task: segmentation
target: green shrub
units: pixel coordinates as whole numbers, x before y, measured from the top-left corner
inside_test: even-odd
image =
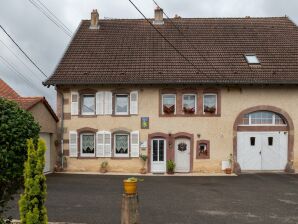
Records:
[[[39,125],[34,120],[32,114],[24,110],[20,109],[18,105],[12,101],[6,100],[0,97],[0,222],[4,223],[4,212],[8,209],[7,206],[8,201],[13,199],[12,196],[20,189],[23,184],[23,175],[24,163],[27,157],[27,148],[26,143],[27,139],[33,138],[37,142],[40,129]]]
[[[166,163],[167,168],[167,172],[172,173],[174,172],[176,166],[175,162],[171,160],[167,160]]]
[[[28,140],[28,158],[25,163],[24,178],[24,185],[25,187],[24,192],[21,196],[19,203],[21,223],[24,224],[47,224],[47,211],[45,207],[46,193],[46,178],[43,172],[45,164],[45,153],[46,147],[44,141],[40,139],[38,142],[38,147],[39,148],[35,149],[34,144],[32,140]]]

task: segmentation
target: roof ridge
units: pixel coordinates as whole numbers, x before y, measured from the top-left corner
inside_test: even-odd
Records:
[[[253,16],[235,17],[185,17],[177,18],[177,19],[173,17],[169,19],[180,20],[198,20],[212,19],[216,20],[219,19],[223,20],[227,19],[227,20],[231,19],[235,19],[239,20],[244,19],[285,19],[289,20],[289,18],[286,14],[285,16]],[[99,21],[117,21],[121,20],[134,21],[143,21],[146,19],[140,18],[101,18],[103,19],[99,19]],[[83,22],[90,21],[90,19],[82,19]],[[153,20],[155,18],[148,18],[149,20]],[[164,20],[169,20],[168,18],[164,18]]]

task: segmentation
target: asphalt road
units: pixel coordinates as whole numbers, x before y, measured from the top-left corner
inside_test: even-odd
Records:
[[[175,224],[222,224],[227,223],[231,224],[256,223],[281,224],[285,223],[298,224],[298,175],[274,174],[249,174],[236,177],[169,177],[155,176],[145,177],[143,182],[139,184],[140,211],[142,224],[164,224],[168,223]],[[47,176],[48,194],[47,205],[49,221],[96,224],[109,224],[120,223],[120,214],[123,176],[78,175],[62,174],[53,174]],[[13,208],[9,212],[14,218],[18,218],[17,200],[12,203]]]

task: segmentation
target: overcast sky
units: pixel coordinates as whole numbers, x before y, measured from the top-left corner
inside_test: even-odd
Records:
[[[69,42],[70,38],[63,32],[34,6],[29,0],[0,0],[0,23],[4,28],[47,75],[50,76],[55,69]],[[240,17],[251,16],[256,17],[283,16],[287,15],[298,25],[298,0],[156,0],[168,15],[172,17],[176,14],[182,17]],[[48,89],[40,83],[46,78],[37,70],[27,60],[0,29],[0,77],[15,89],[20,94],[24,96],[32,96],[41,95],[46,96],[51,105],[55,108],[56,91],[52,88]],[[132,7],[128,0],[38,0],[46,5],[73,33],[79,24],[81,19],[89,19],[91,10],[98,9],[101,18],[141,18],[140,14]],[[155,5],[151,0],[134,0],[135,3],[147,17],[153,17]],[[2,60],[6,60],[14,68],[9,68],[5,61]],[[22,75],[26,76],[26,81],[22,78]],[[8,45],[9,51],[3,44]]]

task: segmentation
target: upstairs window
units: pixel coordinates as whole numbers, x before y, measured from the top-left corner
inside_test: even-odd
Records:
[[[204,106],[203,105],[204,109],[204,113],[216,114],[217,108],[217,94],[204,94],[203,102]]]
[[[183,97],[183,109],[184,113],[189,114],[194,114],[196,111],[196,95],[194,94],[184,94]]]
[[[128,115],[129,113],[129,98],[127,94],[119,94],[115,95],[115,114],[118,115]]]
[[[82,100],[82,106],[81,111],[82,109],[82,115],[95,115],[95,95],[91,95],[87,94],[89,95],[83,95]]]
[[[260,64],[260,62],[256,55],[254,54],[245,54],[245,58],[248,64]]]
[[[286,123],[284,119],[279,115],[275,113],[268,111],[259,111],[247,114],[246,114],[242,117],[242,121],[241,125],[249,125],[254,126],[260,125],[258,126],[282,125],[286,125]]]
[[[176,95],[174,94],[166,94],[162,95],[162,106],[163,114],[175,114],[176,110]]]

